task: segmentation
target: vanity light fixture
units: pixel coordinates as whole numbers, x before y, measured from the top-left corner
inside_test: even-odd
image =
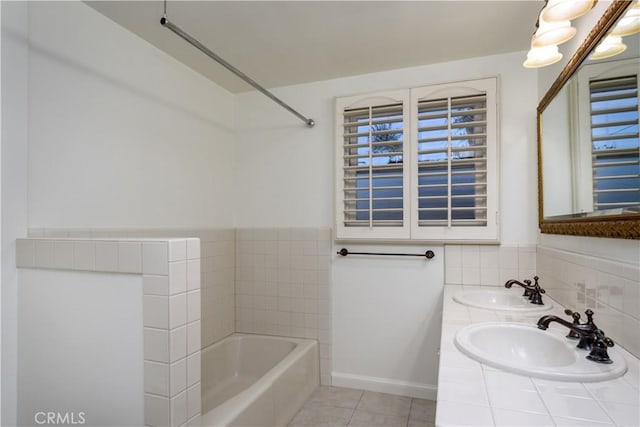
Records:
[[[527,55],[527,58],[522,65],[526,68],[537,68],[550,65],[561,60],[563,55],[558,50],[558,45],[550,45],[548,46],[539,46],[541,47],[532,46]]]
[[[607,58],[617,55],[625,51],[627,47],[622,41],[622,36],[608,35],[595,49],[594,53],[590,54],[590,58],[595,60]]]
[[[531,48],[527,55],[527,58],[522,65],[527,68],[537,68],[549,65],[557,62],[562,59],[562,55],[558,50],[558,45],[570,40],[576,33],[576,29],[571,26],[571,20],[583,15],[593,8],[594,0],[545,0],[545,5],[541,11],[536,25],[537,29],[532,39]]]
[[[616,25],[612,31],[611,30],[611,35],[618,36],[626,36],[640,32],[640,3],[636,3],[633,7],[629,9]]]
[[[542,15],[546,21],[552,22],[559,21],[572,20],[585,14],[590,10],[591,10],[594,4],[594,0],[549,0],[542,11]]]
[[[572,27],[570,21],[567,20],[563,21],[549,22],[544,20],[541,14],[538,20],[538,28],[533,37],[532,46],[537,47],[562,44],[576,35],[576,28]]]
[[[619,54],[625,51],[627,47],[622,41],[622,37],[634,34],[640,32],[640,3],[635,1],[635,4],[630,8],[627,11],[614,27],[608,36],[603,39],[590,56],[590,59],[596,60],[609,58]]]

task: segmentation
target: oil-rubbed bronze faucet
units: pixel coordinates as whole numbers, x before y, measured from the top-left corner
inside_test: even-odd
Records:
[[[587,322],[583,324],[579,323],[580,315],[570,310],[566,309],[564,314],[571,315],[573,319],[573,323],[553,315],[547,315],[543,316],[538,320],[537,325],[539,329],[546,330],[551,322],[555,322],[567,327],[570,331],[568,338],[580,338],[577,347],[591,352],[585,358],[596,362],[609,364],[614,362],[609,358],[607,351],[607,347],[613,347],[614,343],[610,338],[606,337],[603,331],[597,327],[593,321],[593,311],[589,309],[584,313],[587,315]]]
[[[547,292],[538,285],[539,276],[534,276],[534,284],[532,285],[530,280],[524,280],[524,283],[517,281],[519,280],[512,279],[507,281],[504,286],[507,288],[511,288],[515,284],[519,285],[525,289],[523,296],[528,297],[529,301],[534,304],[540,305],[544,305],[541,294],[545,293]]]

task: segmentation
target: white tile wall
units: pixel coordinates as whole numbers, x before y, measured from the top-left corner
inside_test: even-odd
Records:
[[[162,275],[164,276],[168,275],[168,249],[167,245],[161,242],[145,242],[143,245],[143,273],[146,275]]]
[[[317,339],[320,344],[321,372],[321,384],[331,384],[331,306],[330,302],[331,230],[326,228],[279,228],[275,229],[237,229],[236,234],[236,324],[238,332],[266,334]]]
[[[594,321],[601,329],[619,345],[623,346],[636,357],[640,357],[640,285],[640,268],[636,265],[627,264],[595,257],[539,246],[537,250],[537,264],[541,284],[552,297],[568,308],[583,313],[588,307],[595,312]]]
[[[169,423],[171,409],[184,411],[189,418],[187,425],[199,425],[199,415],[191,416],[199,405],[200,358],[198,350],[207,346],[235,332],[236,309],[235,300],[235,229],[85,229],[32,229],[28,232],[30,237],[91,238],[105,238],[123,237],[131,239],[150,238],[192,237],[185,242],[179,241],[169,244],[152,241],[144,241],[142,251],[143,286],[145,297],[171,295],[173,310],[166,313],[167,321],[171,320],[174,329],[170,335],[167,328],[149,327],[145,342],[152,347],[155,359],[167,364],[187,358],[187,380],[189,388],[181,397],[186,396],[187,408],[180,405],[169,408],[168,394],[145,400],[147,406],[156,408],[165,424]],[[108,245],[101,248],[100,256],[92,255],[97,266],[101,266],[103,271],[118,271],[117,249]],[[35,258],[35,244],[18,247],[30,256],[30,260]],[[186,307],[183,312],[182,298],[186,295]],[[148,334],[155,339],[148,343]]]
[[[203,348],[237,331],[314,338],[319,339],[323,384],[330,384],[331,356],[331,316],[330,291],[331,231],[327,229],[281,228],[277,229],[233,229],[203,230],[177,229],[165,230],[115,229],[30,229],[29,236],[37,238],[61,238],[80,237],[106,240],[95,244],[94,254],[89,254],[82,248],[85,258],[75,258],[85,267],[102,271],[119,271],[118,246],[106,239],[114,237],[144,238],[196,237],[200,240],[189,239],[184,245],[180,242],[168,244],[155,241],[143,241],[141,260],[145,300],[156,303],[144,313],[149,324],[145,342],[157,355],[154,360],[169,363],[170,355],[183,354],[176,344],[186,342],[191,352],[198,344]],[[17,247],[26,262],[35,263],[36,245],[32,240],[26,240]],[[165,317],[160,316],[159,302],[149,297],[168,296],[167,303],[171,308]],[[39,256],[53,263],[53,250],[45,247],[39,247]],[[186,322],[190,324],[189,329],[177,329],[184,324],[182,295],[186,295]],[[166,320],[174,330],[170,340],[168,333],[162,333]],[[134,269],[134,266],[123,264],[122,269]],[[195,309],[198,299],[200,303],[199,313]],[[199,341],[195,335],[199,327],[200,332]]]
[[[169,425],[170,415],[170,402],[168,398],[163,397],[156,395],[145,393],[144,405],[145,417],[145,424],[156,426],[165,426]]]
[[[125,273],[142,273],[142,242],[118,242],[118,271]]]
[[[118,263],[117,242],[101,241],[95,241],[95,256],[96,258],[95,267],[97,271],[116,272]],[[38,243],[36,241],[36,248],[38,247]]]
[[[153,238],[194,237],[200,240],[188,240],[186,244],[176,243],[169,246],[161,242],[147,241],[143,243],[142,258],[142,268],[146,295],[169,295],[169,262],[178,262],[180,265],[172,265],[172,292],[180,292],[185,285],[188,291],[200,289],[201,344],[203,348],[235,332],[235,229],[227,229],[33,229],[29,229],[29,237],[38,238]],[[79,242],[73,248],[80,253],[74,257],[75,269],[107,271],[118,271],[117,250],[110,241],[91,252],[87,247],[78,248]],[[25,253],[21,258],[34,264],[36,254],[33,240],[24,240],[17,249]],[[46,247],[39,247],[39,256],[47,259],[51,258],[53,252]],[[186,276],[183,276],[183,265],[179,260],[186,260],[184,267]],[[189,293],[191,300],[195,301],[198,296]],[[290,229],[283,232],[290,237]]]
[[[143,274],[143,316],[144,360],[145,424],[152,426],[181,426],[188,422],[194,425],[200,414],[200,388],[201,312],[200,242],[198,238],[157,240],[124,239],[77,240],[66,238],[40,238],[36,239],[20,239],[16,242],[17,250],[17,268],[64,269],[136,274]],[[188,266],[193,267],[190,276]]]
[[[35,265],[44,268],[55,268],[54,248],[55,242],[53,241],[40,240],[35,242]],[[115,272],[115,261],[113,264]]]
[[[495,245],[445,245],[445,283],[452,284],[491,286],[502,286],[507,280],[514,279],[520,280],[531,279],[536,273],[536,245],[501,246]]]
[[[235,229],[221,229],[206,232],[201,234],[200,248],[202,256],[200,260],[201,278],[200,288],[201,292],[200,296],[201,302],[202,348],[206,347],[235,332],[236,328],[235,320],[236,316],[235,297]]]

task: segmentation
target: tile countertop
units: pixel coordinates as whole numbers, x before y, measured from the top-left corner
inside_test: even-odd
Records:
[[[620,347],[615,347],[627,358],[628,370],[624,376],[613,380],[593,383],[578,383],[544,380],[505,372],[477,362],[461,353],[454,344],[454,336],[459,329],[469,324],[491,321],[520,322],[534,325],[543,314],[554,314],[564,318],[563,308],[548,296],[543,296],[545,300],[551,300],[554,306],[551,310],[526,314],[472,308],[455,302],[452,298],[457,292],[488,288],[478,286],[446,285],[444,289],[443,315],[437,400],[436,426],[603,426],[607,425],[626,426],[640,426],[640,361]],[[512,289],[520,295],[520,289]],[[594,317],[596,324],[598,312]]]

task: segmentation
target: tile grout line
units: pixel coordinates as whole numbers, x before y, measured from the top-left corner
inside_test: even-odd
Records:
[[[415,398],[412,397],[410,401],[409,411],[407,415],[407,418],[405,424],[408,427],[409,421],[411,418],[411,414],[414,404]]]
[[[533,384],[534,388],[546,411],[553,424],[557,426],[557,425],[556,421],[549,408],[546,402],[540,389],[536,383],[532,378],[531,380],[532,385]]]
[[[603,412],[611,421],[613,425],[616,425],[616,422],[601,402],[591,390],[583,384],[582,385],[592,399],[593,399]],[[621,404],[619,403],[614,403],[619,405]]]
[[[491,401],[490,394],[485,374],[485,368],[484,364],[480,364],[480,370],[482,378],[483,386],[486,396],[488,405],[492,420],[494,425],[496,424],[495,417],[494,409],[492,404]]]
[[[364,396],[365,391],[363,389],[360,396],[360,397],[357,402],[353,409],[350,417],[346,425],[349,426],[354,415],[357,409],[357,408],[362,400],[362,399]]]

